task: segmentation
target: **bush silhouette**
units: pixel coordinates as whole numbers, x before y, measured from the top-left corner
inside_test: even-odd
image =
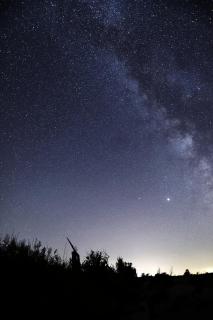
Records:
[[[186,269],[184,273],[184,277],[185,275],[186,277],[191,275],[190,271],[188,270],[190,269]]]
[[[8,266],[14,269],[18,268],[23,270],[31,268],[39,269],[43,268],[43,270],[53,267],[59,267],[64,268],[65,264],[62,260],[55,249],[54,253],[51,248],[47,248],[43,246],[40,241],[36,240],[32,243],[27,243],[23,240],[19,242],[16,237],[7,235],[4,239],[0,239],[0,252],[1,266],[6,268]]]
[[[122,257],[118,257],[116,264],[116,270],[117,274],[118,274],[123,277],[136,277],[137,275],[136,270],[132,265],[132,263],[125,262]]]
[[[91,250],[89,254],[86,257],[82,264],[82,269],[84,272],[91,273],[102,274],[110,271],[111,269],[109,266],[108,262],[109,256],[105,251],[95,251]]]

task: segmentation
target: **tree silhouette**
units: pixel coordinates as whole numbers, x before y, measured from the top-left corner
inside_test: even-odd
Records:
[[[190,273],[189,269],[186,269],[184,273],[184,276],[190,276],[191,273]]]
[[[120,276],[127,277],[136,277],[137,275],[136,270],[132,265],[132,263],[125,262],[122,257],[118,257],[116,264],[116,271]]]
[[[86,257],[82,264],[82,270],[85,272],[100,274],[100,273],[104,273],[111,270],[109,269],[111,269],[108,264],[109,255],[104,251],[95,251],[91,250],[89,254]]]

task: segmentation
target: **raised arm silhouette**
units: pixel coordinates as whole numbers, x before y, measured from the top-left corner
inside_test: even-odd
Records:
[[[72,249],[72,256],[71,261],[72,271],[75,272],[79,272],[81,269],[80,256],[78,252],[77,253],[77,248],[73,245],[69,238],[67,236],[67,239]]]

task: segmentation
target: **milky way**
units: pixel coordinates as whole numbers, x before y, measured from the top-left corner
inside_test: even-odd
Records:
[[[182,273],[187,266],[191,271],[203,271],[213,267],[213,133],[213,90],[213,1],[167,1],[130,0],[118,1],[82,0],[0,1],[0,103],[1,115],[0,120],[1,156],[0,233],[13,233],[28,239],[38,238],[64,252],[65,238],[69,234],[83,256],[88,249],[105,249],[111,257],[112,262],[120,255],[133,262],[139,272],[155,273],[159,267],[168,272],[172,266],[175,273]]]

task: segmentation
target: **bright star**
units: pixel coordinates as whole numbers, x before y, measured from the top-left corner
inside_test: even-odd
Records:
[[[172,201],[171,200],[171,198],[167,197],[166,200],[168,202]]]

